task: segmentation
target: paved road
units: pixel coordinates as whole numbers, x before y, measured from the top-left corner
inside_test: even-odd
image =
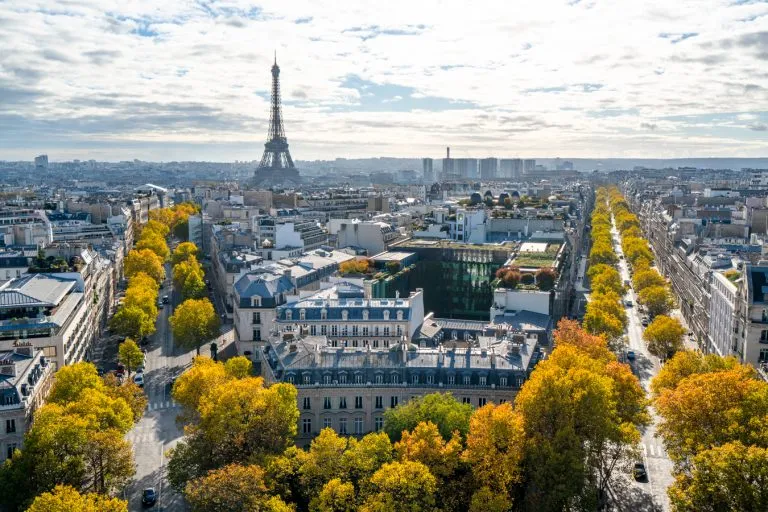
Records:
[[[176,425],[176,417],[180,410],[171,397],[171,380],[190,366],[195,353],[194,349],[189,351],[175,347],[168,319],[172,315],[174,306],[181,302],[168,286],[160,290],[160,296],[167,295],[171,296],[171,303],[158,312],[157,329],[148,348],[145,361],[145,392],[148,397],[148,406],[143,417],[125,437],[133,443],[136,465],[136,473],[133,480],[126,490],[125,497],[129,502],[129,511],[142,511],[141,495],[143,488],[154,487],[158,493],[158,502],[154,510],[169,512],[185,510],[185,504],[181,496],[172,490],[167,481],[165,452],[177,444],[184,432]],[[224,325],[217,341],[220,355],[231,354],[234,348],[232,324]],[[204,355],[210,355],[206,345],[200,352]],[[167,271],[170,277],[170,267]]]
[[[644,430],[641,442],[642,457],[645,463],[649,477],[648,482],[642,483],[633,482],[633,486],[623,499],[632,500],[632,506],[626,510],[669,510],[669,500],[665,490],[674,482],[671,472],[673,465],[665,450],[661,439],[656,437],[655,425],[659,419],[651,408],[652,424]],[[634,290],[630,290],[626,297],[632,301],[633,307],[625,307],[628,319],[627,333],[629,346],[628,350],[634,351],[636,358],[632,365],[633,370],[646,392],[650,390],[650,382],[660,369],[659,359],[650,354],[642,337],[643,329]],[[618,267],[622,281],[631,279],[626,259],[620,259]],[[616,252],[621,257],[620,238],[614,224],[612,231],[615,245],[620,245]]]

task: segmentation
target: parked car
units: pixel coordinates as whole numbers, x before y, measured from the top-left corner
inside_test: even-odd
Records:
[[[640,462],[636,462],[634,466],[633,471],[634,480],[642,482],[647,481],[648,475],[644,463]]]
[[[137,373],[133,378],[135,384],[141,388],[145,387],[144,386],[144,374],[142,373]]]
[[[636,356],[634,351],[630,350],[629,352],[628,350],[626,354],[627,360],[631,362],[635,360]]]
[[[168,295],[164,295],[162,298],[162,303],[164,304],[168,304],[169,302],[169,297]]]
[[[633,303],[632,300],[628,299],[627,298],[624,302],[625,306],[628,307],[633,307]]]
[[[643,327],[647,327],[649,324],[649,318],[644,316],[641,322]]]
[[[155,505],[157,501],[157,494],[154,488],[145,488],[142,493],[142,505],[145,507],[151,507]]]

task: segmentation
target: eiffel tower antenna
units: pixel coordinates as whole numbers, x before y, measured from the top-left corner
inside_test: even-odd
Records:
[[[290,154],[283,124],[280,91],[280,69],[276,61],[276,49],[274,55],[274,63],[271,69],[272,79],[270,118],[268,134],[263,156],[255,174],[256,182],[276,183],[285,180],[295,182],[300,179]]]

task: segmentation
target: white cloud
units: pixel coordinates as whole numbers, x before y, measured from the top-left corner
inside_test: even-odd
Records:
[[[256,9],[251,2],[235,0],[205,2],[86,0],[56,4],[42,0],[5,0],[0,18],[4,49],[0,56],[0,142],[0,158],[28,158],[34,141],[70,140],[79,144],[67,156],[87,157],[88,141],[147,141],[192,144],[190,158],[206,158],[206,144],[236,143],[231,159],[258,159],[266,128],[271,63],[276,49],[281,68],[286,129],[295,159],[359,156],[440,154],[447,143],[474,155],[663,156],[764,156],[768,145],[763,136],[768,102],[768,4],[711,0],[581,2],[571,6],[565,1],[541,0],[484,2],[482,10],[460,3],[367,0],[346,5],[325,1],[264,1]],[[131,147],[137,158],[164,158],[162,144]],[[347,84],[349,76],[357,77],[362,86]]]

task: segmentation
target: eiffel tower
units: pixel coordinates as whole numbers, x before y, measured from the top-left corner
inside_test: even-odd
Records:
[[[270,187],[289,186],[298,184],[301,180],[299,173],[294,164],[290,155],[283,125],[280,94],[280,83],[279,79],[280,69],[276,62],[276,57],[271,69],[272,79],[270,122],[268,136],[263,156],[255,173],[254,184],[261,187]]]

